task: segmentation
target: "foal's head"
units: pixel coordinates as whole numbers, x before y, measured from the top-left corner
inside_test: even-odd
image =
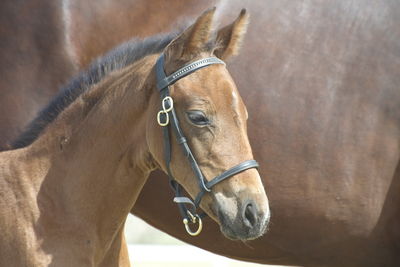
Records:
[[[173,100],[175,110],[181,129],[207,182],[225,171],[242,162],[253,159],[251,148],[248,139],[246,122],[248,115],[246,109],[233,80],[226,68],[223,64],[214,64],[196,71],[170,86],[170,94]],[[246,240],[258,237],[264,233],[269,219],[269,209],[268,200],[257,169],[249,168],[217,184],[211,188],[211,192],[205,193],[200,203],[201,208],[219,224],[223,233],[229,238]],[[247,25],[248,16],[244,10],[233,23],[218,31],[215,43],[209,41],[214,9],[204,13],[196,22],[168,45],[164,52],[165,58],[164,68],[167,76],[188,63],[206,57],[215,56],[221,59],[226,59],[237,53]],[[193,198],[199,193],[199,185],[188,160],[176,140],[174,131],[170,129],[171,149],[171,160],[170,169],[173,176]],[[156,94],[152,97],[150,105],[155,108],[149,119],[147,138],[151,153],[158,164],[166,173],[168,168],[164,158],[162,131],[156,121],[156,115],[160,108],[160,96]]]

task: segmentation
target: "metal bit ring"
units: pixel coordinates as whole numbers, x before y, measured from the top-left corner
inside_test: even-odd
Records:
[[[193,216],[197,217],[195,218],[197,219],[193,222],[195,225],[196,221],[198,223],[198,227],[196,231],[192,231],[190,228],[189,224],[189,220],[186,218],[183,219],[183,222],[185,226],[185,228],[188,234],[192,236],[196,236],[199,235],[202,230],[202,226],[203,226],[201,218],[197,214]]]

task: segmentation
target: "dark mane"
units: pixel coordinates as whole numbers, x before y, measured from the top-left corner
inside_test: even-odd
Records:
[[[171,34],[157,35],[141,40],[133,39],[117,47],[109,52],[104,56],[95,60],[86,71],[83,71],[70,81],[61,91],[37,116],[27,127],[25,131],[11,144],[14,149],[27,146],[37,139],[37,138],[46,127],[50,123],[67,107],[84,92],[103,79],[108,74],[116,70],[121,69],[150,54],[160,53],[172,40],[176,35],[176,33],[169,33]]]

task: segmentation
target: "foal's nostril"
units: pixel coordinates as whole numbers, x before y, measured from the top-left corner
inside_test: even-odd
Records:
[[[255,205],[250,202],[250,203],[247,204],[244,209],[243,220],[244,218],[244,223],[247,227],[252,228],[256,225],[257,222],[256,211]]]

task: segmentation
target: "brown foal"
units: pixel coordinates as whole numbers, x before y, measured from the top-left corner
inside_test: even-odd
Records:
[[[125,219],[136,200],[150,172],[156,169],[167,171],[163,155],[162,132],[156,118],[160,108],[160,96],[157,90],[154,65],[160,53],[148,53],[131,64],[106,74],[100,81],[90,86],[68,105],[43,129],[36,140],[27,147],[0,153],[0,225],[2,232],[0,247],[0,266],[118,266],[129,265],[122,233]],[[224,65],[213,65],[199,70],[180,80],[170,87],[176,113],[191,148],[205,177],[209,180],[235,165],[253,158],[247,135],[246,123],[247,112],[234,83]],[[253,168],[242,172],[216,185],[201,201],[200,206],[207,214],[220,224],[222,232],[230,238],[246,240],[261,236],[265,232],[269,219],[268,201],[258,171]],[[176,38],[164,49],[165,61],[164,67],[167,75],[189,62],[214,55],[224,60],[237,53],[246,28],[248,14],[242,12],[236,21],[218,32],[215,43],[209,41],[214,9],[206,12],[191,26]],[[199,189],[190,167],[176,140],[171,137],[172,161],[170,167],[175,178],[193,198],[198,193]],[[249,232],[244,209],[249,200],[253,204],[252,215],[257,222]]]

